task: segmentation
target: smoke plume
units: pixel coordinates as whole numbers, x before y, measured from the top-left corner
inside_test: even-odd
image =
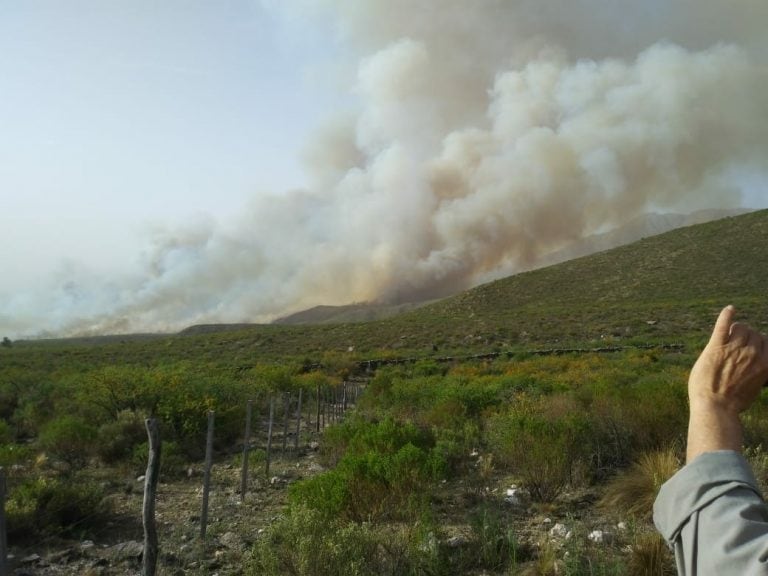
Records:
[[[351,114],[333,117],[307,146],[306,164],[312,185],[307,189],[253,198],[234,225],[209,223],[157,234],[141,273],[117,286],[92,281],[71,287],[60,296],[82,316],[58,319],[61,330],[106,332],[173,329],[200,322],[264,321],[314,305],[372,301],[400,302],[444,296],[484,281],[533,267],[543,256],[587,235],[620,225],[647,211],[739,207],[742,193],[729,174],[768,174],[768,79],[764,33],[768,18],[768,4],[762,0],[609,1],[605,0],[439,0],[337,0],[312,8],[332,17],[336,33],[351,54],[348,81],[360,106]]]

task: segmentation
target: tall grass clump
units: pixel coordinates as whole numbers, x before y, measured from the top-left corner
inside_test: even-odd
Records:
[[[628,561],[628,573],[634,576],[675,576],[677,572],[673,555],[663,538],[657,532],[646,532],[637,536],[632,546]]]
[[[276,521],[256,543],[246,564],[245,574],[249,576],[282,576],[288,574],[295,576],[381,576],[390,575],[415,576],[425,574],[447,574],[434,533],[428,528],[418,523],[411,527],[377,527],[368,523],[355,523],[337,519],[329,521],[317,511],[301,506],[291,506],[285,515]]]
[[[620,473],[607,485],[601,501],[601,506],[607,510],[619,511],[624,514],[637,518],[650,519],[652,515],[653,505],[659,490],[664,482],[672,476],[679,467],[679,461],[675,449],[669,449],[642,454],[634,464],[627,470]]]

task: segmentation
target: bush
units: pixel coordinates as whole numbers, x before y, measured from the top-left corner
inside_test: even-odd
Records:
[[[108,512],[103,506],[104,493],[98,485],[92,482],[80,479],[76,482],[44,478],[39,478],[28,481],[11,490],[6,506],[8,533],[10,537],[24,540],[44,534],[49,535],[78,535],[100,526]]]
[[[179,476],[183,473],[186,467],[186,461],[182,452],[178,445],[174,442],[168,441],[162,441],[160,453],[160,474],[169,477]],[[134,447],[131,459],[131,463],[136,473],[142,474],[146,471],[149,455],[149,446],[146,441]]]
[[[19,464],[22,464],[30,458],[33,454],[31,448],[27,446],[11,443],[6,444],[0,444],[0,467],[8,467]]]
[[[576,471],[591,457],[588,438],[589,421],[567,396],[556,395],[529,402],[521,401],[506,414],[494,415],[488,422],[488,441],[498,461],[508,467],[528,489],[533,499],[544,502],[553,501],[568,484],[574,483]]]
[[[11,427],[4,419],[0,419],[0,444],[6,444],[10,443],[14,440],[14,436],[13,431]]]
[[[428,488],[431,483],[443,477],[448,467],[442,451],[434,450],[435,440],[431,433],[410,423],[401,424],[389,419],[376,423],[370,423],[358,418],[328,430],[326,438],[327,447],[338,461],[334,470],[295,484],[290,491],[292,500],[319,511],[328,518],[341,517],[359,521],[381,518],[412,519],[418,515],[428,496]]]
[[[41,447],[55,458],[62,460],[74,468],[83,466],[93,454],[97,432],[93,426],[79,418],[67,415],[50,421],[41,430],[39,440]]]
[[[106,423],[99,427],[96,451],[101,460],[108,464],[130,459],[136,446],[146,441],[147,434],[143,418],[138,414],[130,410],[124,410],[118,414],[116,420]]]

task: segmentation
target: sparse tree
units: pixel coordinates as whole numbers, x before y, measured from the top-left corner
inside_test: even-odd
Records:
[[[0,344],[4,347],[9,348],[12,346],[12,341],[7,337],[3,337],[2,343]]]

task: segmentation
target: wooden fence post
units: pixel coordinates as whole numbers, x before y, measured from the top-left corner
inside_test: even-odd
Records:
[[[241,502],[244,502],[247,489],[249,460],[249,455],[251,432],[251,427],[253,400],[248,400],[247,404],[245,430],[243,450],[243,456],[241,480]]]
[[[317,384],[316,389],[316,433],[320,433],[320,424],[321,404],[320,391],[321,393],[320,384]]]
[[[347,390],[347,383],[345,380],[343,383],[342,404],[343,408],[343,412],[344,414],[347,410],[348,397]]]
[[[287,444],[287,440],[289,425],[290,399],[290,392],[286,392],[284,395],[284,404],[283,427],[282,454],[286,454]]]
[[[269,477],[271,458],[272,436],[274,413],[274,398],[270,396],[269,410],[268,433],[267,440],[266,459],[266,463],[265,474],[267,478]]]
[[[155,515],[156,492],[160,468],[161,446],[158,421],[154,418],[146,418],[145,425],[148,436],[149,448],[148,460],[145,478],[144,499],[143,503],[142,518],[144,530],[144,544],[142,560],[142,576],[155,576],[158,554],[158,538]]]
[[[294,442],[294,449],[296,453],[298,453],[299,445],[299,441],[301,429],[302,403],[303,389],[300,388],[299,391],[296,422],[296,430]]]
[[[7,487],[6,477],[4,468],[0,467],[0,574],[4,575],[9,573],[8,568],[8,562],[7,558],[8,554],[7,543],[7,531],[6,524],[5,507]]]
[[[206,450],[202,508],[201,515],[200,538],[204,540],[206,535],[208,515],[208,510],[211,473],[213,453],[214,426],[215,418],[215,412],[212,410],[208,412],[208,425],[206,445]]]

